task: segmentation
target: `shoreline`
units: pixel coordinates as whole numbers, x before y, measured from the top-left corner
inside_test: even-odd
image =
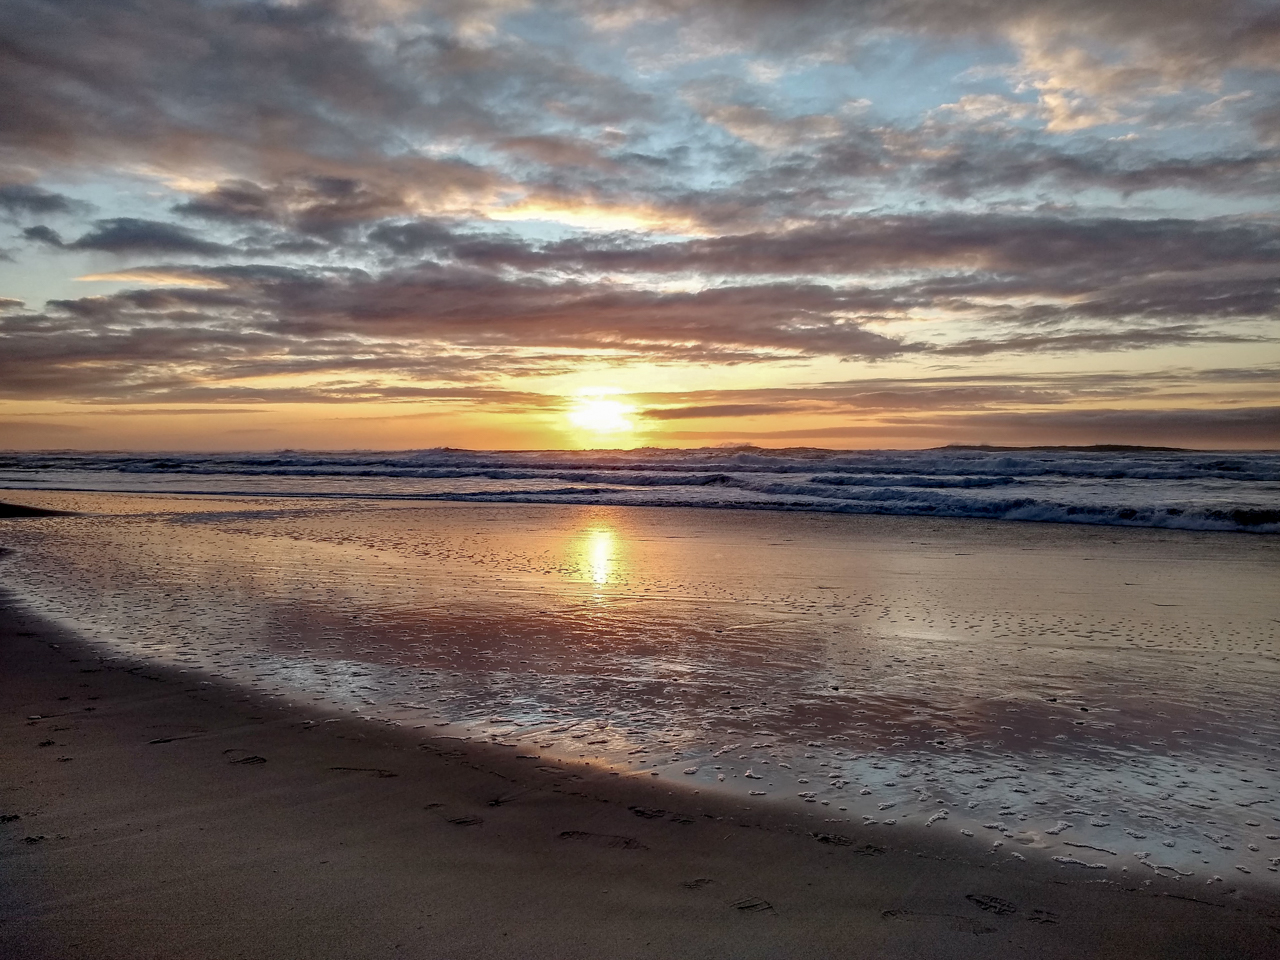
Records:
[[[27,613],[5,594],[0,597],[0,687],[6,784],[0,799],[0,815],[20,817],[0,825],[0,874],[9,893],[0,902],[0,952],[12,957],[409,956],[419,957],[826,956],[847,948],[866,956],[1162,956],[1271,956],[1280,948],[1280,902],[1236,878],[1213,887],[1130,872],[1104,879],[1031,863],[985,862],[943,838],[883,837],[849,823],[828,834],[818,816],[759,808],[574,765],[522,759],[498,747],[438,739],[425,744],[388,726],[275,702],[250,690],[122,657],[104,659],[76,635]]]
[[[1266,450],[1225,452],[1104,445],[1095,447],[995,448],[969,446],[893,451],[698,449],[646,449],[630,451],[355,451],[198,454],[13,454],[0,480],[17,492],[148,494],[347,500],[660,508],[687,507],[736,511],[970,519],[1092,526],[1280,534],[1280,454]]]

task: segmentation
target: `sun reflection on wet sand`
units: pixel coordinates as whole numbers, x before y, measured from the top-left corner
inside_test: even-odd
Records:
[[[601,586],[610,582],[614,562],[615,540],[613,531],[606,527],[598,527],[588,532],[584,542],[584,558],[591,582]]]

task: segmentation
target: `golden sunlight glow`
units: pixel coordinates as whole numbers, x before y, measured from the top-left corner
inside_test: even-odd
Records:
[[[484,213],[489,219],[503,221],[543,220],[591,230],[608,231],[624,230],[653,231],[690,236],[707,234],[706,228],[693,219],[672,214],[657,208],[639,205],[628,206],[596,204],[588,201],[569,203],[531,198],[485,209]]]
[[[585,554],[590,580],[597,585],[603,585],[609,581],[612,563],[614,546],[613,534],[611,530],[604,528],[590,531],[586,545]]]
[[[225,289],[228,285],[222,281],[185,272],[179,269],[150,269],[142,268],[103,273],[87,274],[73,278],[78,282],[114,282],[146,284],[156,286],[169,286],[211,289]]]
[[[568,414],[569,421],[577,428],[594,433],[613,433],[631,431],[635,427],[628,417],[633,411],[632,407],[620,401],[595,397],[585,397],[578,400]]]

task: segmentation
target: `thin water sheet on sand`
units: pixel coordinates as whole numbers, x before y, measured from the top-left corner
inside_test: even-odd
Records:
[[[813,805],[832,824],[951,837],[1001,859],[1036,858],[1071,873],[1160,875],[1190,885],[1275,880],[1280,859],[1280,722],[1277,718],[1280,620],[1275,594],[1280,542],[1263,536],[919,519],[515,505],[349,503],[45,494],[24,501],[81,515],[12,521],[2,532],[12,555],[4,577],[40,613],[62,619],[110,649],[244,684],[285,701],[319,705],[430,735],[504,744],[521,755],[603,762],[613,770],[765,805]]]

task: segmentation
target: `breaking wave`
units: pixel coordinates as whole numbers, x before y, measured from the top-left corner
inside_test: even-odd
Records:
[[[63,453],[0,454],[0,486],[19,489],[120,491],[125,492],[537,502],[794,510],[1060,522],[1280,533],[1280,452],[1214,453],[1122,447],[1001,449],[953,447],[916,451],[838,451],[804,448],[773,450],[746,446],[688,450],[646,449],[623,451],[471,451],[445,448],[403,452],[297,452],[163,455]]]

